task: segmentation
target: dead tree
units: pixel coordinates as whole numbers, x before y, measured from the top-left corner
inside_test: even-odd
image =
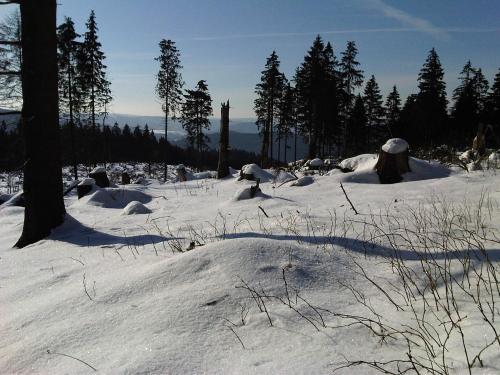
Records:
[[[476,136],[473,140],[472,146],[472,150],[476,152],[479,157],[484,155],[486,151],[485,144],[485,127],[483,123],[480,123],[478,127],[477,135]]]
[[[65,213],[63,194],[62,171],[60,145],[58,99],[58,82],[56,24],[56,0],[20,1],[23,61],[21,72],[23,97],[22,117],[26,148],[23,189],[26,204],[22,234],[15,246],[20,248],[46,237],[52,230],[63,222]]]
[[[225,177],[229,175],[228,155],[229,153],[229,99],[226,103],[221,103],[221,117],[220,130],[219,153],[218,167],[217,174],[217,178],[220,179]]]

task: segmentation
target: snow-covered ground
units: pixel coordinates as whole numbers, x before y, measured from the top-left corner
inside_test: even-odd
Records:
[[[414,210],[430,210],[444,203],[459,206],[466,200],[472,209],[485,194],[489,198],[484,225],[493,231],[500,228],[500,175],[495,171],[466,172],[445,170],[443,166],[412,160],[412,172],[403,183],[388,185],[375,184],[376,176],[368,166],[374,159],[365,156],[361,161],[348,163],[356,172],[344,174],[337,170],[324,176],[313,175],[304,186],[269,181],[259,184],[262,192],[253,199],[237,200],[237,193],[254,183],[250,181],[237,181],[237,175],[222,180],[204,179],[164,184],[152,179],[146,184],[96,190],[79,201],[74,193],[65,198],[67,221],[47,239],[20,250],[11,248],[21,233],[24,208],[9,206],[0,209],[0,373],[84,374],[96,371],[101,373],[188,374],[328,374],[348,360],[389,361],[398,358],[408,359],[406,346],[399,341],[384,340],[360,325],[341,318],[338,314],[366,315],[368,305],[390,322],[405,322],[409,327],[417,324],[407,311],[397,312],[381,291],[370,280],[385,285],[399,282],[388,260],[393,249],[391,240],[364,236],[368,222],[389,225],[376,217],[404,217]],[[458,301],[464,313],[464,327],[471,357],[491,338],[490,328],[474,315],[465,299]],[[473,373],[500,374],[500,344],[486,350],[481,357],[484,367],[474,364]],[[467,363],[459,342],[452,336],[446,357],[452,373],[467,373]],[[376,373],[373,368],[363,366],[340,369],[341,374]],[[148,210],[122,210],[133,200],[150,209],[150,214],[132,214]],[[492,245],[485,250],[496,268],[500,259],[498,247]],[[419,261],[403,252],[398,255],[418,271]],[[355,215],[340,187],[341,182],[354,206],[361,214]],[[366,271],[367,277],[360,275],[358,264]],[[500,295],[491,300],[500,304]],[[497,319],[493,326],[500,330]]]

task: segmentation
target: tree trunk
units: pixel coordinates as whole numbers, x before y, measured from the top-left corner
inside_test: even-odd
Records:
[[[167,137],[168,125],[168,111],[169,113],[168,106],[168,98],[165,103],[165,141],[164,160],[164,182],[168,181],[167,180],[168,165],[167,164],[167,155],[168,141]]]
[[[219,151],[219,155],[217,177],[219,179],[223,178],[229,175],[228,152],[229,154],[229,99],[226,104],[222,103],[221,108],[221,121],[220,132]]]
[[[23,53],[22,76],[23,102],[22,116],[25,134],[26,154],[23,189],[26,204],[22,234],[15,246],[20,248],[33,243],[49,235],[51,230],[63,222],[65,211],[63,196],[58,107],[58,79],[56,35],[56,0],[39,0],[35,1],[23,1],[20,5],[22,25],[22,45]]]

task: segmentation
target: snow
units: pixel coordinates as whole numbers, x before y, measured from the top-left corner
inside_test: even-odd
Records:
[[[358,167],[363,168],[367,166],[371,167],[375,165],[377,159],[377,155],[371,154],[362,154],[357,156],[342,160],[339,166],[343,169],[354,171],[358,169]]]
[[[302,176],[297,180],[292,183],[291,186],[299,186],[297,187],[306,186],[311,184],[314,182],[314,178],[311,176]]]
[[[86,178],[79,182],[78,185],[83,186],[94,186],[95,184],[95,179],[91,178]]]
[[[93,174],[102,173],[106,173],[106,169],[103,167],[100,166],[96,167],[89,173]]]
[[[262,169],[256,164],[248,164],[243,166],[241,170],[243,174],[253,175],[255,179],[259,178],[261,183],[262,182],[267,182],[275,179],[275,176],[271,173],[267,171]]]
[[[365,154],[343,160],[340,164],[340,168],[346,168],[354,172],[344,174],[340,177],[343,182],[375,184],[380,183],[375,167],[377,162],[377,155],[373,154]],[[410,171],[402,175],[404,182],[443,178],[450,176],[454,171],[436,161],[426,161],[416,158],[410,157],[409,160]]]
[[[150,209],[145,206],[140,202],[136,201],[132,201],[125,206],[122,212],[123,215],[144,214],[148,214],[152,212]]]
[[[403,139],[399,138],[392,138],[387,141],[382,147],[383,151],[388,153],[393,154],[401,153],[408,150],[409,146],[407,142]]]
[[[104,374],[138,373],[151,374],[329,374],[344,358],[390,360],[406,352],[393,342],[383,343],[375,336],[360,328],[316,329],[288,306],[276,300],[266,300],[273,327],[258,307],[242,283],[285,298],[283,271],[290,291],[298,289],[301,296],[313,305],[334,311],[362,314],[363,310],[343,283],[349,282],[364,292],[370,304],[387,317],[395,319],[383,295],[352,269],[354,261],[365,267],[370,276],[394,282],[398,280],[384,260],[391,244],[372,246],[361,239],[363,228],[352,224],[380,211],[400,217],[409,208],[429,207],[433,196],[444,197],[452,206],[488,193],[492,200],[487,227],[500,229],[500,175],[494,171],[467,172],[451,170],[434,162],[410,158],[411,172],[404,175],[406,183],[386,185],[360,183],[378,177],[374,171],[376,155],[364,155],[343,161],[355,172],[308,177],[315,182],[299,189],[286,184],[279,187],[270,179],[260,184],[263,193],[253,199],[234,199],[256,183],[251,181],[201,179],[179,183],[163,183],[147,178],[149,184],[99,189],[78,200],[74,191],[65,198],[67,213],[65,223],[44,240],[23,249],[11,249],[22,231],[23,207],[0,207],[0,373],[87,374],[94,371],[82,362],[56,353],[62,353],[84,361]],[[484,368],[475,367],[473,373],[494,374],[500,372],[500,359],[494,347],[483,355]],[[474,348],[486,341],[484,326],[478,321],[467,321],[465,327]],[[453,361],[454,373],[467,373],[461,346],[453,346],[448,354]],[[151,211],[150,215],[121,215],[125,207],[139,204]],[[371,368],[359,367],[336,372],[340,374],[374,374]],[[341,182],[360,215],[354,214],[339,186]],[[498,260],[498,245],[485,249]],[[200,242],[192,250],[183,252],[192,240]],[[270,171],[252,169],[262,176],[272,176]],[[299,311],[315,316],[304,303]],[[340,322],[325,315],[326,323],[332,325]],[[242,326],[242,306],[249,310]]]
[[[323,165],[323,161],[321,159],[317,158],[310,160],[308,163],[309,166],[314,167],[322,167]]]

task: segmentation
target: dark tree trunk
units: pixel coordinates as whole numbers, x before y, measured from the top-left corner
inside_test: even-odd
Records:
[[[164,136],[165,141],[164,160],[164,182],[168,181],[167,180],[167,174],[168,170],[167,159],[168,139],[167,140],[168,122],[168,112],[169,114],[168,105],[168,99],[166,99],[165,106],[165,138]]]
[[[381,184],[389,184],[396,183],[402,181],[402,174],[406,173],[410,171],[409,162],[409,154],[408,150],[395,154],[387,153],[381,149],[379,155],[377,163],[375,167],[380,179]]]
[[[21,1],[20,7],[22,24],[22,43],[23,55],[22,74],[23,104],[22,115],[26,148],[26,161],[24,171],[24,194],[26,205],[22,235],[15,246],[22,247],[35,242],[49,235],[51,230],[63,222],[65,211],[63,196],[58,109],[58,81],[56,45],[56,0]]]
[[[221,108],[221,121],[220,134],[219,151],[219,155],[217,177],[219,179],[223,178],[229,175],[228,152],[229,154],[229,99],[226,104],[222,103]]]

